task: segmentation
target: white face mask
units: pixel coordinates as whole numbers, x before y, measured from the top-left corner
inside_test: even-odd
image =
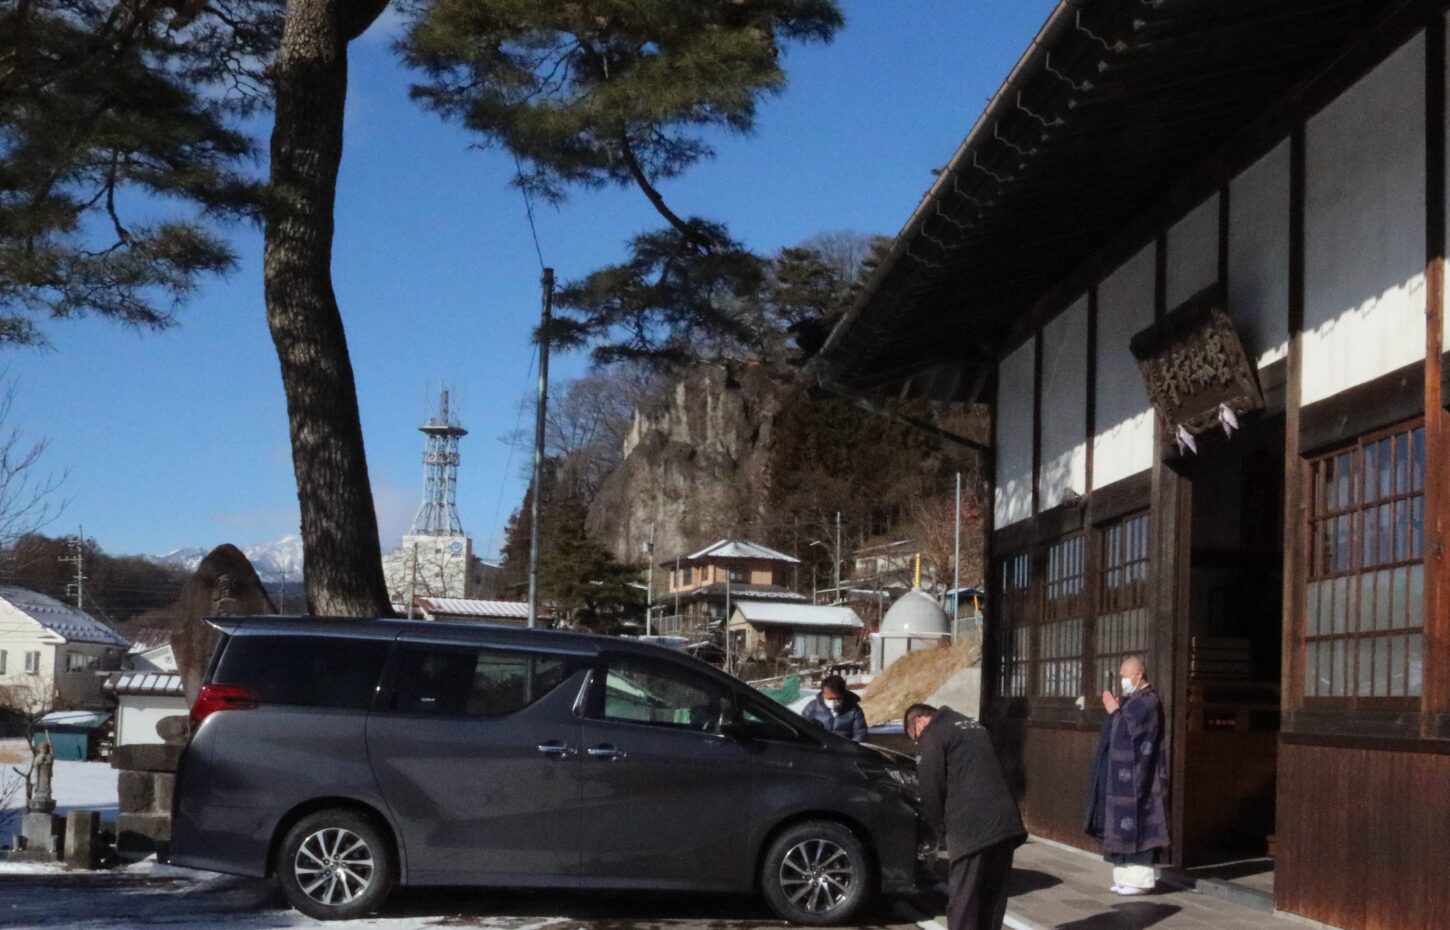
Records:
[[[839,711],[842,701],[838,699],[826,699],[825,703],[828,708],[833,711]]]
[[[1124,677],[1120,679],[1122,694],[1125,696],[1130,695],[1137,689],[1131,678]]]

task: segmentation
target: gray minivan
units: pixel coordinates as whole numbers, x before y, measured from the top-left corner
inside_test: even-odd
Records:
[[[257,617],[212,620],[221,635],[192,713],[192,735],[177,773],[170,861],[180,865],[248,876],[276,875],[290,904],[316,919],[346,919],[374,911],[395,884],[758,892],[784,919],[813,926],[846,922],[876,893],[909,893],[919,882],[917,800],[911,759],[831,736],[735,679],[669,649],[616,638],[435,622]]]

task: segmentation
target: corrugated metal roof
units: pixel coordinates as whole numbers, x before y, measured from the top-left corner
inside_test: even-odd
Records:
[[[125,648],[130,645],[128,641],[104,624],[79,610],[38,592],[14,586],[0,586],[0,598],[22,614],[69,642],[95,643]]]
[[[795,601],[807,601],[806,596],[782,587],[759,585],[732,584],[728,586],[733,599]],[[704,599],[724,599],[728,585],[724,582],[714,582],[709,585],[693,588],[678,593],[678,597],[681,603]],[[660,593],[657,597],[661,603],[676,598],[675,594]]]
[[[116,673],[108,677],[103,687],[106,691],[118,694],[153,695],[183,695],[183,681],[179,674],[135,671]]]
[[[457,617],[500,618],[507,619],[528,619],[528,602],[436,597],[418,597],[415,602],[416,606],[426,614]],[[548,616],[549,612],[541,608],[540,616]]]
[[[793,564],[798,563],[798,559],[757,543],[744,540],[722,539],[694,553],[683,557],[682,561],[690,561],[706,558],[731,558],[779,561]]]
[[[751,601],[737,601],[733,606],[752,625],[783,625],[809,627],[862,628],[865,624],[850,607]]]
[[[36,728],[37,732],[50,728],[63,727],[94,728],[103,725],[111,716],[110,711],[58,711],[46,715],[37,722]]]

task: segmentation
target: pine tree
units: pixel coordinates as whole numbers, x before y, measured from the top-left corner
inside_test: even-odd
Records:
[[[347,47],[385,10],[388,0],[288,0],[280,47],[271,72],[275,91],[275,116],[271,140],[270,193],[265,226],[264,287],[268,321],[279,360],[287,402],[294,469],[300,507],[309,611],[328,616],[385,616],[391,613],[350,357],[331,272],[336,186],[341,159],[348,74]]]
[[[265,102],[265,67],[281,31],[278,0],[221,0],[215,3],[125,3],[96,0],[5,0],[0,3],[0,343],[44,343],[40,320],[96,315],[141,328],[166,328],[202,278],[233,269],[236,259],[218,231],[218,221],[257,214],[262,188],[249,173],[254,144],[236,126],[237,120]]]
[[[584,0],[432,0],[426,3],[398,49],[425,78],[412,92],[427,107],[463,125],[521,159],[519,185],[557,203],[573,187],[632,186],[640,190],[669,226],[633,238],[628,261],[599,271],[565,288],[560,304],[566,314],[550,337],[568,344],[594,343],[599,361],[644,360],[667,366],[700,354],[719,354],[756,337],[740,298],[760,278],[760,262],[731,238],[723,225],[680,213],[667,204],[658,186],[712,155],[711,131],[751,132],[759,101],[786,86],[780,48],[790,42],[829,42],[844,21],[835,0]]]

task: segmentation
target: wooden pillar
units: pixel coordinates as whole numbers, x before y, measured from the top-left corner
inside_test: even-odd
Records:
[[[1189,557],[1191,540],[1191,481],[1164,462],[1164,453],[1174,439],[1166,433],[1155,413],[1151,493],[1152,562],[1153,582],[1150,608],[1153,625],[1151,640],[1152,666],[1151,677],[1163,702],[1167,727],[1165,748],[1170,761],[1169,808],[1172,864],[1184,864],[1187,685],[1188,658],[1187,651]],[[1155,321],[1166,316],[1166,236],[1160,235],[1156,244]]]
[[[992,400],[988,408],[988,450],[983,456],[983,467],[987,487],[983,519],[984,527],[983,569],[987,598],[983,632],[981,692],[979,718],[987,721],[997,709],[995,705],[999,697],[1003,650],[1002,642],[1003,630],[998,618],[1002,616],[1002,596],[1001,571],[996,563],[998,555],[994,541],[995,527],[996,462],[998,410],[1000,403],[998,380],[1000,361],[994,361],[985,386],[991,393]]]
[[[1042,438],[1043,434],[1042,415],[1043,385],[1043,334],[1039,330],[1033,337],[1033,408],[1031,496],[1031,513],[1034,517],[1041,511],[1040,484],[1042,465]]]
[[[1285,405],[1284,569],[1281,693],[1282,729],[1291,729],[1291,714],[1302,703],[1303,684],[1302,634],[1308,563],[1306,496],[1305,479],[1300,457],[1300,414],[1302,398],[1302,336],[1305,305],[1305,146],[1307,140],[1302,122],[1293,129],[1290,139],[1290,178],[1288,340],[1286,363]]]
[[[1097,430],[1096,399],[1098,329],[1098,289],[1095,284],[1087,291],[1087,316],[1085,384],[1085,480],[1084,495],[1088,495],[1094,490],[1094,441]]]
[[[1422,717],[1422,736],[1450,736],[1446,715],[1450,710],[1450,561],[1446,554],[1447,532],[1450,528],[1450,439],[1443,397],[1442,372],[1446,245],[1446,37],[1445,17],[1437,13],[1431,17],[1426,32],[1426,291],[1425,418],[1426,448],[1425,497],[1425,566],[1424,713]]]

